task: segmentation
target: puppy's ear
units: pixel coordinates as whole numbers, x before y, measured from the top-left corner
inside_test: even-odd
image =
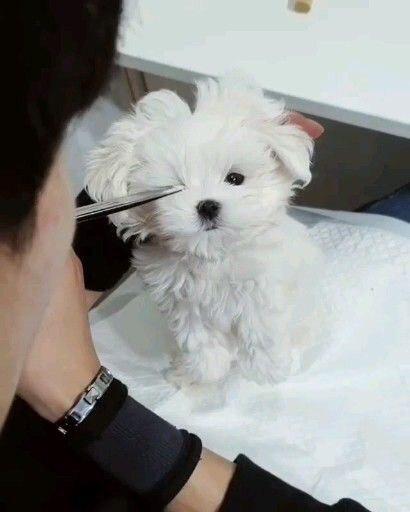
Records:
[[[176,94],[169,90],[160,90],[148,94],[139,101],[135,106],[135,116],[142,122],[160,124],[173,119],[188,118],[191,114],[191,112],[188,105]]]
[[[141,128],[138,124],[133,113],[124,117],[111,126],[103,140],[89,154],[87,160],[85,185],[90,196],[96,201],[101,201],[123,196],[127,194],[128,186],[128,175],[135,161],[137,152],[136,147],[138,141],[142,134]]]
[[[191,115],[188,105],[174,93],[168,90],[161,90],[150,93],[140,100],[135,106],[132,113],[125,116],[117,122],[113,124],[100,144],[90,153],[87,164],[86,187],[91,197],[98,201],[109,199],[126,195],[128,191],[128,178],[131,171],[143,164],[138,151],[143,137],[149,135],[149,131],[173,119],[185,118]]]
[[[283,170],[296,182],[301,182],[301,186],[307,185],[311,179],[311,174],[310,167],[313,148],[313,140],[300,127],[290,124],[285,120],[285,123],[282,116],[280,125],[274,119],[263,122],[262,130],[266,135],[268,145],[272,153],[272,157],[277,157],[282,166]]]
[[[310,160],[313,148],[313,142],[310,137],[297,126],[288,123],[288,113],[284,108],[283,102],[265,96],[262,89],[248,76],[239,71],[232,71],[218,80],[212,79],[204,80],[197,83],[197,101],[196,112],[207,111],[215,111],[233,120],[258,132],[272,152],[272,156],[279,160],[284,171],[294,181],[299,181],[306,185],[311,180],[310,165]]]
[[[144,143],[145,137],[149,137],[150,131],[174,119],[185,118],[191,115],[188,105],[173,92],[166,90],[161,90],[147,95],[136,104],[132,112],[113,124],[102,141],[89,155],[87,165],[86,188],[91,197],[97,201],[101,201],[127,195],[129,190],[131,174],[143,167],[145,163],[141,156],[141,149]],[[144,219],[138,217],[136,212],[126,211],[110,216],[110,218],[117,228],[127,236],[131,234],[139,234],[143,239],[146,235]]]

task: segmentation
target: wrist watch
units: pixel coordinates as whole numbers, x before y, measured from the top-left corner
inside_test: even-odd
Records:
[[[113,376],[107,368],[101,366],[96,376],[93,380],[87,387],[73,406],[61,419],[57,421],[56,426],[59,432],[66,436],[73,428],[78,426],[88,416],[95,406],[97,402],[105,393],[113,380]]]

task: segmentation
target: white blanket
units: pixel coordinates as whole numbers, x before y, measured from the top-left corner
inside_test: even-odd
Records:
[[[161,372],[168,365],[172,339],[165,322],[134,274],[92,313],[93,332],[102,361],[129,386],[131,395],[176,425],[198,433],[208,447],[230,458],[242,452],[283,479],[330,504],[346,496],[357,499],[373,512],[410,512],[410,506],[410,226],[399,221],[363,214],[338,214],[298,210],[294,213],[310,226],[312,235],[325,251],[326,259],[318,289],[322,297],[321,312],[325,320],[319,346],[304,355],[301,372],[277,386],[259,386],[233,375],[223,389],[210,388],[205,401],[201,391],[178,391],[165,381]]]

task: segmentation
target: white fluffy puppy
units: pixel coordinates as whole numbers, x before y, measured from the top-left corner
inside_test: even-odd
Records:
[[[184,191],[145,206],[111,216],[123,237],[137,235],[134,264],[159,307],[167,316],[179,350],[170,372],[173,378],[181,383],[208,383],[222,380],[235,362],[246,376],[260,382],[274,382],[285,378],[289,373],[293,340],[301,330],[299,312],[305,309],[303,283],[317,252],[308,237],[305,228],[287,215],[287,206],[297,183],[307,184],[311,177],[309,167],[313,143],[308,135],[296,126],[287,123],[287,113],[280,102],[265,97],[260,89],[246,81],[232,78],[201,81],[197,86],[197,102],[194,112],[173,92],[166,90],[150,93],[137,103],[132,113],[113,125],[101,145],[91,154],[87,184],[90,193],[97,201],[140,191],[155,191],[158,187],[184,185]]]

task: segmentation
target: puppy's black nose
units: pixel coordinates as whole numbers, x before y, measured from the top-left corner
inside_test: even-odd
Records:
[[[219,202],[212,200],[202,200],[197,205],[197,210],[201,218],[208,220],[212,220],[216,218],[221,208],[221,206]]]

